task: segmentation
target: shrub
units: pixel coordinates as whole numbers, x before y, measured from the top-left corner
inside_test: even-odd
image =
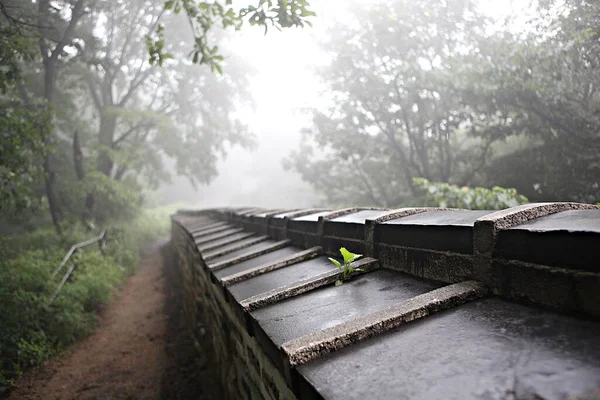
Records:
[[[423,178],[414,178],[413,181],[416,187],[422,189],[424,197],[424,205],[428,206],[472,209],[481,210],[496,210],[503,209],[529,203],[529,201],[525,196],[521,195],[514,189],[508,189],[496,186],[490,189],[479,187],[469,187],[465,186],[461,187],[447,183],[431,182]]]

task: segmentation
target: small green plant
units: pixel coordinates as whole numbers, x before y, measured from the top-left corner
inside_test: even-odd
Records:
[[[342,271],[342,275],[340,279],[335,282],[335,285],[338,286],[342,284],[347,280],[348,280],[351,274],[356,271],[360,272],[364,272],[364,270],[360,268],[354,268],[350,267],[351,263],[359,259],[363,254],[356,254],[349,251],[344,247],[340,248],[340,252],[343,258],[343,264],[337,260],[333,258],[329,257],[329,260],[337,267]]]

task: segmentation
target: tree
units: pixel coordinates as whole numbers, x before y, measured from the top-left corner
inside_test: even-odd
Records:
[[[487,175],[499,185],[515,187],[532,200],[564,200],[588,202],[597,202],[600,197],[600,166],[598,159],[600,148],[600,49],[600,3],[587,1],[570,0],[541,2],[540,16],[531,22],[533,29],[525,37],[510,37],[502,42],[488,43],[482,57],[477,60],[490,83],[487,92],[494,101],[495,107],[511,116],[509,140],[519,135],[528,139],[524,144],[511,152],[505,152],[493,160],[486,169]]]
[[[32,110],[37,103],[43,107],[49,126],[15,125],[25,120],[22,113],[18,118],[10,106],[3,110],[14,114],[11,149],[27,143],[21,158],[14,157],[12,165],[28,165],[34,149],[42,154],[41,172],[37,176],[45,181],[45,191],[55,228],[60,232],[62,221],[78,219],[103,221],[142,199],[144,190],[153,188],[170,178],[163,165],[167,158],[173,159],[178,173],[187,177],[194,183],[206,183],[215,177],[218,157],[226,154],[227,146],[235,144],[252,145],[252,137],[242,123],[234,117],[236,106],[248,101],[247,66],[233,56],[221,63],[229,68],[225,73],[215,74],[200,68],[187,59],[191,46],[185,42],[190,33],[181,16],[164,13],[162,0],[149,0],[132,3],[122,0],[107,3],[88,0],[67,2],[16,2],[6,9],[11,11],[6,27],[13,29],[10,21],[17,21],[16,27],[26,27],[33,43],[37,43],[37,56],[34,46],[28,63],[18,54],[13,41],[0,48],[6,50],[4,60],[14,60],[15,72],[5,79],[12,91],[10,96],[22,95],[20,101]],[[146,36],[156,27],[159,17],[168,30],[164,35],[168,42],[165,48],[173,57],[160,67],[147,63]],[[16,182],[3,183],[3,199],[23,192],[22,205],[29,199],[13,177],[27,174],[2,170],[2,178],[11,177]],[[39,133],[40,147],[26,141],[26,131]],[[224,36],[220,29],[212,29],[208,34],[216,44]],[[38,183],[29,176],[27,186],[32,194]],[[21,15],[29,16],[28,20],[20,20]]]
[[[333,93],[329,112],[314,111],[314,128],[307,133],[308,140],[328,151],[319,157],[312,149],[303,149],[292,156],[287,163],[323,192],[331,203],[347,202],[393,206],[412,203],[419,198],[414,183],[414,178],[465,186],[496,186],[513,187],[533,201],[561,200],[595,202],[600,196],[600,165],[597,161],[600,148],[600,85],[598,71],[600,64],[600,3],[580,0],[549,1],[539,2],[538,15],[524,32],[515,33],[506,27],[495,31],[468,1],[410,2],[399,0],[359,12],[355,22],[334,28],[327,47],[334,59],[322,75]]]
[[[478,39],[484,35],[485,20],[469,0],[424,2],[398,1],[373,5],[356,11],[354,21],[334,28],[326,48],[334,59],[322,72],[323,79],[329,84],[331,105],[327,113],[314,109],[314,128],[307,131],[308,139],[327,149],[326,156],[319,159],[307,149],[295,153],[288,163],[325,193],[330,202],[336,203],[340,201],[392,206],[405,203],[418,194],[412,179],[419,176],[433,181],[450,182],[466,185],[477,176],[476,166],[484,162],[491,144],[489,140],[473,137],[472,132],[483,128],[479,113],[467,102],[462,87],[456,81],[456,72],[464,55],[477,50]]]
[[[174,158],[178,173],[189,178],[192,183],[207,183],[216,176],[216,165],[218,154],[225,154],[225,146],[232,144],[251,145],[252,137],[240,121],[233,116],[236,104],[248,101],[246,66],[234,57],[227,60],[228,70],[220,76],[201,69],[185,58],[190,47],[183,40],[189,32],[178,28],[181,24],[181,16],[162,17],[168,28],[169,52],[175,57],[160,67],[147,64],[145,37],[155,25],[162,12],[161,1],[139,1],[132,7],[129,1],[116,1],[99,9],[95,18],[98,29],[106,32],[106,36],[97,40],[87,48],[82,57],[83,62],[70,69],[74,84],[82,81],[80,97],[93,100],[82,103],[86,108],[89,104],[98,123],[97,134],[86,139],[88,150],[87,161],[97,159],[95,170],[116,183],[126,180],[137,188],[152,188],[169,179],[163,164],[165,158]],[[90,198],[91,192],[86,201],[88,214],[92,214]],[[89,179],[99,179],[93,172]]]
[[[264,27],[266,33],[269,26],[279,29],[284,28],[310,26],[309,18],[316,14],[309,9],[309,3],[305,0],[258,0],[257,6],[249,5],[238,9],[232,5],[233,0],[217,1],[177,0],[165,0],[163,12],[172,11],[176,14],[184,13],[194,36],[194,48],[191,54],[193,63],[210,65],[211,71],[222,72],[222,65],[223,57],[219,52],[218,46],[210,39],[210,33],[218,23],[224,28],[233,27],[238,31],[242,26],[245,20],[251,25]],[[145,37],[150,58],[150,64],[162,64],[164,60],[173,58],[172,54],[165,50],[164,31],[164,25],[156,23],[154,30]]]
[[[25,90],[21,68],[21,64],[34,62],[36,56],[35,39],[31,29],[35,26],[29,14],[23,11],[15,2],[2,0],[0,4],[0,72],[0,201],[0,217],[12,219],[38,205],[32,184],[44,176],[41,166],[45,149],[43,142],[43,133],[50,125],[48,114],[41,103],[31,101]]]

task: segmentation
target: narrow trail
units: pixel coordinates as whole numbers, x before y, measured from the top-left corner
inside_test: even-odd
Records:
[[[94,333],[75,346],[63,358],[47,362],[41,367],[26,374],[11,393],[10,400],[37,399],[118,399],[211,399],[197,386],[202,371],[192,369],[198,365],[186,355],[182,356],[181,347],[185,346],[186,338],[181,332],[177,307],[170,303],[173,291],[164,271],[160,247],[163,243],[155,242],[143,255],[138,271],[127,282],[102,315]],[[195,375],[193,380],[189,378],[191,371]]]

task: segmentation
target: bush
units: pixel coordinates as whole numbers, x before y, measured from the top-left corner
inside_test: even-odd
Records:
[[[424,199],[423,203],[427,206],[457,208],[481,210],[498,210],[529,203],[529,201],[525,196],[521,195],[514,189],[508,189],[496,186],[490,189],[479,187],[469,187],[465,186],[461,187],[447,183],[431,182],[423,178],[413,178],[414,185],[423,191]]]
[[[169,225],[168,213],[170,209],[164,208],[145,212],[132,221],[112,224],[108,231],[108,241],[104,255],[98,253],[98,246],[91,245],[76,253],[72,259],[78,266],[52,304],[50,299],[67,268],[72,265],[70,261],[55,278],[51,280],[51,274],[72,245],[95,236],[99,232],[89,232],[75,225],[68,229],[62,238],[49,229],[40,229],[25,235],[0,238],[0,394],[11,386],[14,381],[26,368],[37,365],[91,332],[95,325],[98,310],[109,301],[118,284],[126,276],[134,272],[139,260],[139,254],[143,245],[158,235],[167,234]]]

